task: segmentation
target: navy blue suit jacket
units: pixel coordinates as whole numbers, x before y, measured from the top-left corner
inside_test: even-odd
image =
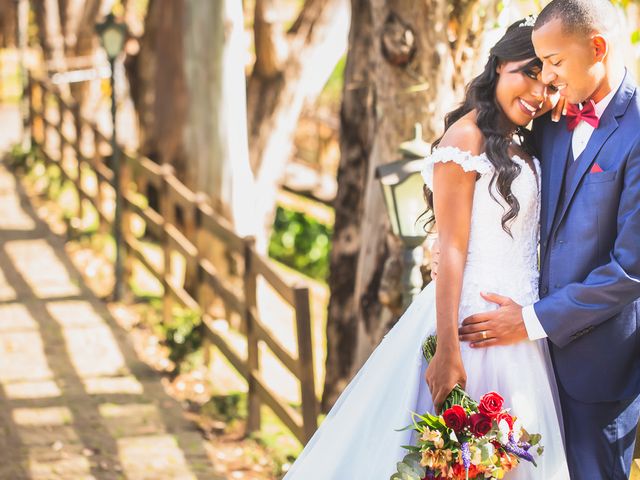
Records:
[[[640,393],[640,100],[635,83],[627,73],[621,86],[602,115],[599,126],[593,133],[582,155],[564,201],[560,198],[564,172],[572,137],[564,118],[558,123],[551,122],[548,115],[535,121],[534,132],[542,167],[542,195],[540,260],[541,265],[540,300],[533,307],[549,339],[557,376],[565,390],[571,397],[584,402],[614,401],[635,397]],[[603,172],[590,172],[596,162]]]

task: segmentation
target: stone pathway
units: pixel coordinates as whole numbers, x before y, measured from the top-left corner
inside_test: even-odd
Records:
[[[139,360],[124,331],[116,323],[106,307],[83,283],[80,275],[65,253],[63,239],[53,234],[37,216],[14,177],[0,163],[0,479],[14,480],[97,479],[161,480],[166,479],[222,479],[214,471],[210,450],[193,424],[184,419],[180,405],[164,392],[157,374]]]

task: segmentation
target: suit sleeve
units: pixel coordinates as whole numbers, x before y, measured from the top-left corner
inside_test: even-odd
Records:
[[[570,284],[534,304],[535,312],[550,340],[559,347],[563,347],[577,338],[576,334],[605,322],[621,312],[624,307],[640,297],[640,145],[636,144],[627,159],[623,188],[618,211],[618,232],[609,262],[592,270],[582,282]]]

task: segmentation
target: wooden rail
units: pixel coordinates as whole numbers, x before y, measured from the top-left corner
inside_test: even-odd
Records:
[[[260,406],[267,405],[304,445],[316,430],[319,405],[315,392],[309,299],[309,290],[304,286],[292,286],[273,268],[268,260],[256,252],[253,239],[239,237],[222,218],[215,214],[204,194],[193,192],[180,182],[170,166],[158,164],[133,152],[123,152],[121,189],[123,201],[122,227],[125,259],[125,273],[128,279],[135,259],[163,285],[163,321],[170,321],[176,304],[197,312],[201,320],[207,347],[214,344],[248,383],[248,432],[258,430],[261,424]],[[89,204],[97,212],[101,232],[110,231],[114,222],[113,210],[105,207],[114,203],[113,172],[106,161],[111,153],[110,138],[102,133],[94,122],[82,117],[78,104],[63,98],[58,90],[48,81],[30,76],[27,91],[29,102],[29,125],[34,147],[40,152],[46,167],[57,166],[64,181],[72,185],[78,196],[77,220],[84,219],[84,210]],[[259,278],[267,283],[294,310],[297,342],[297,357],[290,353],[268,330],[259,316],[257,305],[257,285]],[[300,385],[301,409],[295,409],[278,396],[278,385],[268,385],[261,372],[259,344],[264,344],[298,380]],[[240,318],[247,345],[247,356],[240,355],[216,329],[211,309],[213,299],[223,304],[228,317],[233,314]],[[239,281],[235,282],[219,273],[209,255],[210,238],[224,246],[227,254],[236,260]],[[133,214],[144,222],[147,234],[157,240],[162,248],[162,263],[155,262],[146,255],[141,242],[130,229]],[[176,251],[186,259],[185,281],[177,285],[172,269],[171,257]],[[158,205],[150,205],[146,195],[152,187],[157,195]],[[88,188],[85,178],[89,172],[94,175],[93,189]],[[88,144],[94,147],[88,154],[84,151]]]

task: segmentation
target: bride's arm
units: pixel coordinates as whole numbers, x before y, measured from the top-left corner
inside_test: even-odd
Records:
[[[440,264],[436,289],[437,334],[438,344],[435,356],[428,367],[426,377],[437,411],[456,384],[464,388],[466,381],[466,375],[461,358],[458,331],[458,317],[462,283],[468,248],[472,207],[476,178],[476,171],[467,172],[458,164],[453,162],[437,163],[434,167],[434,212],[438,228],[440,251]],[[458,141],[455,147],[463,148]]]

